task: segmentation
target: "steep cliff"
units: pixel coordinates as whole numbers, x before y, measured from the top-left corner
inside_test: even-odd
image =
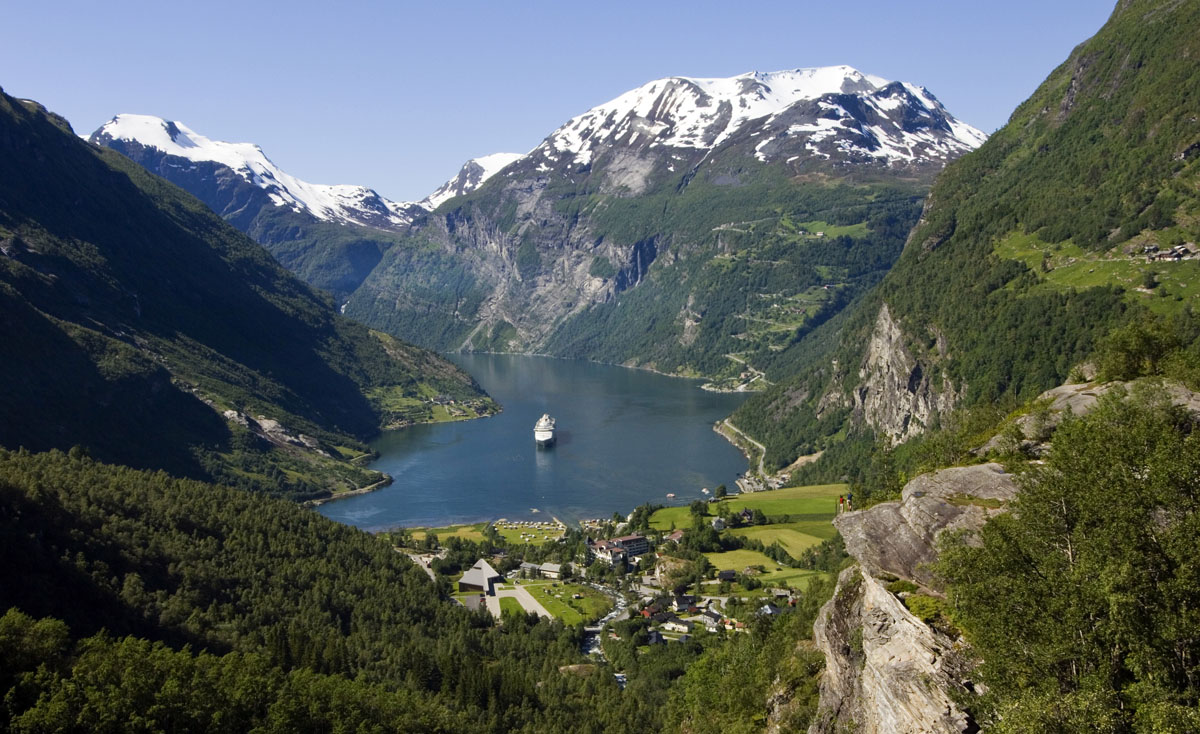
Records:
[[[815,734],[840,731],[852,726],[859,732],[943,732],[956,734],[973,730],[974,724],[956,702],[956,697],[970,689],[971,656],[957,635],[935,622],[929,610],[938,594],[936,581],[928,567],[937,559],[937,539],[945,532],[973,532],[1016,496],[1017,488],[1010,475],[997,463],[947,469],[916,477],[905,486],[900,502],[889,502],[839,516],[834,522],[858,564],[842,572],[834,598],[824,607],[814,627],[814,641],[826,657],[826,670],[822,678],[820,713],[809,731]],[[926,616],[926,620],[910,611],[909,605]]]
[[[851,730],[865,734],[939,733],[956,734],[973,730],[973,723],[954,701],[952,691],[965,690],[970,662],[958,641],[920,621],[883,582],[857,566],[845,570],[839,578],[838,589],[814,625],[814,640],[826,657],[826,669],[822,677],[820,710],[808,732],[818,734]]]
[[[919,362],[909,349],[901,326],[892,317],[886,303],[881,306],[858,373],[859,382],[851,397],[854,416],[894,442],[901,442],[919,434],[937,418],[950,412],[962,393],[943,372],[937,382],[930,376],[941,369],[939,365]],[[934,332],[938,358],[946,357],[945,338]]]

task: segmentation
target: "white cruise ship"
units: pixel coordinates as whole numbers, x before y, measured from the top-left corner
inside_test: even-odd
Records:
[[[544,414],[536,423],[534,429],[534,437],[537,444],[544,446],[554,442],[555,419],[548,414]]]

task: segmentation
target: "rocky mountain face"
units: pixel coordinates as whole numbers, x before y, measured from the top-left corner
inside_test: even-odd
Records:
[[[1088,359],[1099,340],[1120,324],[1183,312],[1200,282],[1200,154],[1200,80],[1187,60],[1200,54],[1200,42],[1188,29],[1200,20],[1195,4],[1146,1],[1120,4],[1096,36],[1079,46],[1014,113],[1010,121],[976,151],[949,164],[932,189],[919,222],[894,267],[847,320],[829,361],[782,385],[743,410],[771,414],[775,435],[766,426],[757,435],[784,466],[798,454],[833,447],[843,426],[820,420],[834,409],[856,418],[858,425],[895,442],[910,438],[958,408],[994,402],[1015,406],[1064,381],[1073,368]],[[736,417],[743,429],[753,421]]]
[[[915,478],[905,486],[900,501],[882,503],[868,509],[840,515],[834,522],[858,564],[841,573],[834,598],[826,605],[814,626],[814,640],[828,663],[822,679],[820,713],[809,731],[813,734],[850,729],[865,732],[943,732],[956,734],[971,730],[972,722],[955,701],[960,693],[969,690],[972,660],[963,643],[953,634],[916,616],[906,601],[914,596],[940,595],[930,567],[937,557],[937,539],[945,532],[974,532],[1016,495],[1017,486],[999,463],[945,469]],[[897,582],[910,582],[902,591]]]
[[[411,228],[404,247],[392,248],[349,300],[346,313],[397,334],[438,348],[536,351],[653,367],[670,373],[737,371],[721,354],[743,353],[769,365],[808,329],[832,316],[887,269],[915,216],[926,185],[945,163],[980,144],[983,135],[952,117],[924,88],[868,76],[846,66],[710,79],[673,78],[654,81],[572,119],[472,193],[450,200]]]
[[[393,202],[369,188],[356,185],[320,185],[301,180],[276,166],[258,145],[211,140],[179,122],[146,115],[120,114],[92,133],[88,141],[115,150],[201,199],[208,207],[267,248],[284,265],[311,284],[343,297],[352,293],[414,220],[423,216],[447,198],[468,193],[517,156],[513,154],[499,154],[469,161],[458,175],[422,202]]]
[[[947,533],[964,533],[969,539],[1016,498],[1021,488],[1012,474],[997,462],[942,469],[917,476],[905,485],[898,500],[839,515],[834,522],[855,565],[842,572],[833,598],[825,605],[814,627],[814,642],[826,657],[818,717],[809,730],[811,734],[849,730],[868,732],[978,732],[978,727],[961,708],[961,701],[976,689],[972,679],[978,657],[935,607],[945,591],[933,568],[939,557],[939,541]],[[1100,397],[1112,391],[1133,392],[1132,383],[1063,384],[1037,396],[1034,410],[1015,417],[1002,431],[976,451],[982,455],[994,451],[1036,457],[1045,455],[1054,430],[1069,416],[1082,417],[1097,407]],[[1171,403],[1200,416],[1200,395],[1182,385],[1169,382],[1158,388]]]
[[[522,154],[508,153],[497,153],[479,158],[468,160],[454,178],[450,179],[422,201],[421,205],[430,210],[435,209],[443,203],[455,197],[462,196],[476,190],[488,179],[508,165],[523,157]]]

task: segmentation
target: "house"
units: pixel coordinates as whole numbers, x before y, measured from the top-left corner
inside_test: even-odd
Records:
[[[662,623],[662,628],[668,631],[686,633],[690,632],[692,628],[692,623],[682,620],[672,615],[669,619]]]
[[[758,609],[758,614],[762,616],[775,616],[780,614],[780,609],[773,604],[767,603]]]
[[[610,565],[614,565],[626,562],[627,554],[625,549],[611,541],[600,541],[589,547],[589,552],[597,559]]]
[[[547,562],[540,565],[540,573],[543,577],[551,579],[560,579],[562,575],[562,568],[561,564]]]
[[[650,618],[653,622],[661,624],[666,622],[675,617],[676,616],[666,611],[652,614]]]
[[[726,524],[724,520],[720,517],[716,517],[712,519],[711,525],[714,530],[721,531],[726,528]]]
[[[540,565],[528,562],[522,562],[519,568],[520,575],[525,578],[537,578],[541,576]]]
[[[695,608],[697,597],[690,595],[678,595],[672,601],[672,609],[677,612],[685,611],[691,608]]]
[[[717,580],[723,582],[732,582],[736,580],[737,576],[736,571],[731,569],[718,571],[717,576]]]
[[[459,579],[458,586],[458,591],[480,591],[490,595],[494,594],[493,584],[503,581],[503,576],[488,564],[486,560],[480,559]]]
[[[749,523],[753,518],[753,514],[750,509],[744,508],[739,514],[741,521],[745,523]]]
[[[701,621],[710,629],[715,629],[720,626],[723,618],[721,614],[713,610],[707,610],[701,614]]]
[[[648,634],[647,644],[652,645],[661,644],[665,644],[666,641],[662,634],[657,630],[650,630]]]
[[[664,540],[676,543],[677,545],[682,539],[684,534],[684,530],[678,529],[665,536]]]

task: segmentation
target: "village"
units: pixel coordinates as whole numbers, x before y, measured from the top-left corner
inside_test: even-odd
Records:
[[[532,614],[579,626],[598,659],[609,659],[614,645],[630,645],[643,652],[653,645],[688,642],[698,636],[746,633],[763,620],[787,613],[799,602],[811,581],[832,576],[830,570],[812,567],[811,551],[836,536],[831,522],[847,489],[844,484],[809,487],[793,487],[699,500],[683,507],[641,506],[624,518],[581,520],[578,527],[569,527],[557,518],[542,521],[502,519],[487,523],[405,531],[393,539],[455,600],[469,609],[488,612],[496,624],[503,624],[508,614]]]

